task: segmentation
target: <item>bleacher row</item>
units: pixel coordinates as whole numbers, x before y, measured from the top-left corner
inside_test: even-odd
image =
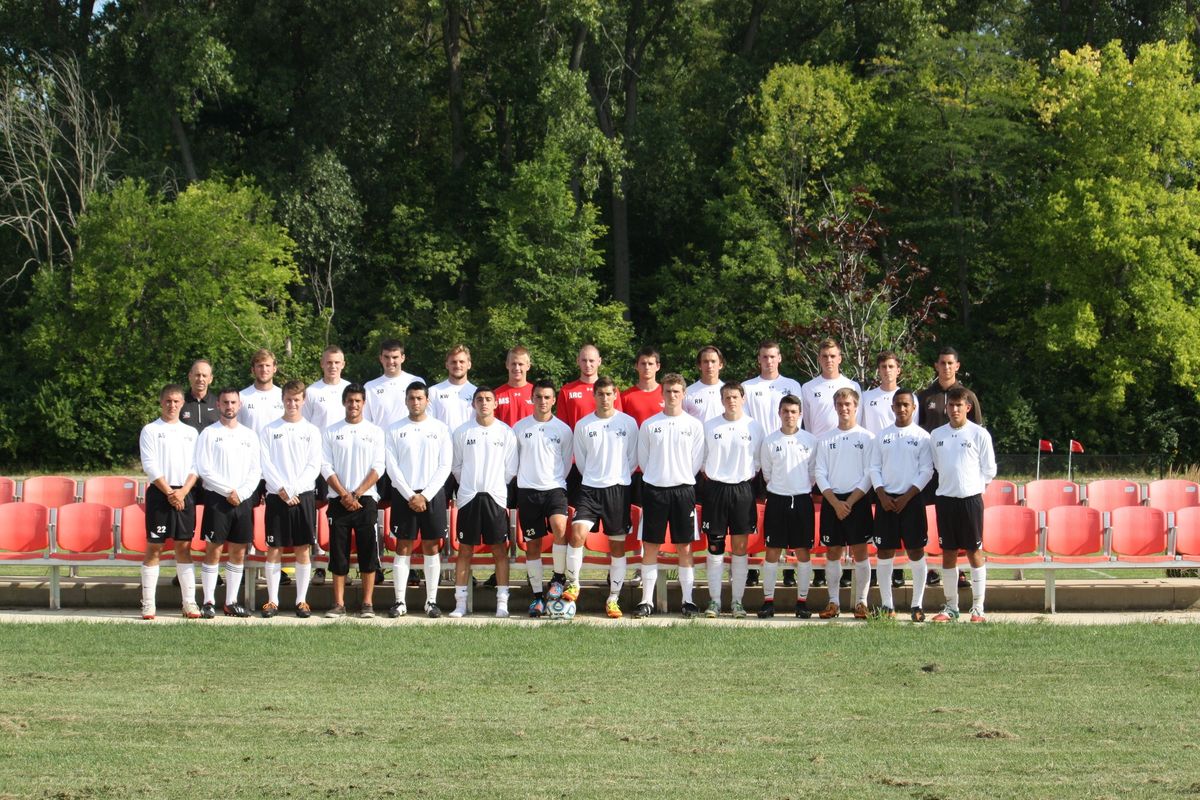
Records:
[[[985,495],[984,546],[990,566],[1044,570],[1046,609],[1055,611],[1055,570],[1086,567],[1123,568],[1200,568],[1200,485],[1191,481],[1167,478],[1144,485],[1128,480],[1102,480],[1083,485],[1064,480],[1039,480],[1020,485],[1002,479],[991,482]],[[60,608],[60,568],[132,566],[141,562],[145,551],[144,483],[132,478],[113,476],[89,478],[80,484],[68,476],[42,476],[18,482],[0,476],[0,563],[50,568],[50,608]],[[246,603],[254,608],[257,571],[266,560],[264,506],[255,510],[254,543],[247,557]],[[588,536],[586,563],[608,566],[609,539],[602,531]],[[630,565],[640,563],[640,544],[636,537],[641,508],[633,506],[633,531],[625,542]],[[753,564],[760,564],[766,546],[761,530],[763,507],[760,503],[758,532],[750,537],[749,548]],[[934,566],[940,562],[934,507],[928,506],[929,555]],[[518,525],[517,541],[511,544],[510,556],[515,566],[523,567],[525,544]],[[394,550],[389,507],[379,513],[386,548]],[[328,517],[319,512],[317,536],[321,551],[328,549]],[[458,546],[456,509],[451,507],[447,556]],[[199,507],[191,551],[201,553],[206,549],[198,530],[203,511]],[[485,565],[494,561],[486,545],[476,547],[475,562]],[[668,543],[660,553],[660,562],[674,563],[675,548]],[[813,551],[814,566],[823,567],[825,549],[818,544]],[[694,552],[708,549],[704,536],[692,546]],[[895,561],[898,568],[906,562],[902,552]],[[421,564],[419,550],[414,551],[413,564]],[[665,604],[665,580],[658,585]],[[173,554],[164,550],[163,560],[173,559]]]

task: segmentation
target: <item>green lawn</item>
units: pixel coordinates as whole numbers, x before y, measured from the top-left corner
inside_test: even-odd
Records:
[[[0,633],[0,797],[374,797],[859,797],[863,798],[1184,797],[1200,795],[1200,728],[1196,727],[1197,661],[1192,626],[1134,625],[1111,627],[866,625],[744,628],[595,626],[360,626],[349,623],[309,627],[243,628],[182,625],[4,625]]]

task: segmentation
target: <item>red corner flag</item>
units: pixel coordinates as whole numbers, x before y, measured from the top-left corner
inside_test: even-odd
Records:
[[[1053,445],[1050,440],[1040,439],[1039,442],[1039,452],[1053,452]]]
[[[1075,453],[1083,453],[1084,449],[1083,445],[1077,440],[1071,439],[1069,443],[1070,452]]]

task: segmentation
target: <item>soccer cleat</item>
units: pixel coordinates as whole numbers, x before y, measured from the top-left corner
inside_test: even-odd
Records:
[[[483,586],[489,588],[495,588],[497,585],[497,578],[496,573],[494,573],[484,581]]]
[[[734,619],[745,619],[747,615],[744,605],[741,601],[734,600],[731,604],[732,615]]]
[[[363,603],[361,607],[359,617],[365,619],[371,619],[375,617],[375,613],[373,608],[373,604],[369,603]]]
[[[197,619],[201,617],[200,607],[193,601],[187,600],[182,603],[182,616],[189,619]]]
[[[758,586],[760,582],[759,573],[758,569],[748,569],[746,577],[746,586]]]
[[[882,619],[896,619],[897,615],[894,609],[890,607],[884,606],[876,610],[876,616]]]
[[[578,598],[581,590],[580,585],[577,581],[567,583],[561,594],[562,599],[569,602],[575,602]]]
[[[607,601],[605,610],[608,618],[613,619],[619,619],[624,615],[616,599]]]
[[[902,573],[898,570],[893,573],[891,581],[892,588],[899,588],[904,586],[905,580]]]
[[[852,576],[850,572],[844,571],[841,576],[839,584],[839,588],[847,588],[851,586],[852,580]]]
[[[205,602],[201,608],[200,616],[205,619],[211,619],[216,616],[215,605],[210,602]]]
[[[971,586],[970,581],[964,573],[960,572],[958,577],[957,586],[959,588],[968,588]]]
[[[410,587],[419,587],[420,583],[420,575],[415,571],[411,571],[408,579],[407,584]]]
[[[981,611],[975,608],[972,608],[970,614],[970,623],[985,623],[987,620],[986,615]]]
[[[556,574],[551,580],[548,591],[546,595],[547,600],[553,601],[562,598],[565,590],[565,581]]]
[[[927,573],[926,586],[940,586],[942,581],[940,573],[932,570]]]
[[[262,618],[270,618],[276,616],[278,612],[278,605],[269,601],[263,605],[260,611]]]
[[[910,612],[910,617],[913,623],[922,623],[926,621],[926,616],[922,608],[918,607],[913,607]]]
[[[312,616],[311,608],[307,602],[299,602],[295,608],[295,614],[298,618],[307,619]]]
[[[719,602],[711,599],[705,611],[705,617],[711,619],[717,619],[720,615],[721,611]]]
[[[946,607],[932,618],[932,622],[939,623],[949,623],[957,620],[961,613],[956,609]]]
[[[326,581],[326,570],[323,568],[318,568],[312,573],[311,583],[314,585],[323,585]]]
[[[774,599],[764,599],[762,605],[756,615],[761,619],[773,618],[775,614]]]
[[[856,603],[853,612],[854,619],[866,619],[869,615],[869,611],[866,603]]]
[[[546,603],[543,593],[534,594],[534,598],[529,607],[528,613],[531,618],[540,618],[544,616],[546,612]]]
[[[634,616],[635,619],[640,619],[648,617],[654,613],[653,608],[649,603],[642,603],[635,607]]]
[[[698,606],[691,602],[683,602],[681,609],[681,614],[686,619],[690,619],[696,616],[699,612]]]
[[[788,587],[792,587],[796,586],[796,573],[794,569],[785,569],[783,572],[783,586]]]
[[[406,604],[402,602],[396,602],[389,608],[388,615],[391,618],[398,618],[404,616],[406,616],[407,612]]]
[[[803,619],[811,619],[812,613],[808,608],[806,598],[798,598],[795,605],[795,617]]]
[[[814,570],[811,585],[814,587],[825,587],[827,584],[824,570]]]
[[[427,617],[435,619],[441,617],[441,611],[437,604],[431,601],[428,601],[425,606],[425,612]]]
[[[227,604],[223,605],[223,612],[224,616],[228,616],[242,618],[250,617],[250,613],[245,607],[237,603],[232,604]]]
[[[291,585],[293,581],[291,577],[286,570],[280,572],[280,585]]]
[[[467,611],[465,605],[463,606],[456,606],[454,610],[450,612],[449,617],[452,618],[462,618],[467,615]]]
[[[329,609],[324,616],[330,619],[339,619],[347,617],[347,612],[344,604],[338,604]]]
[[[156,605],[154,600],[142,600],[141,607],[142,619],[147,620],[153,620],[156,616]]]
[[[819,618],[824,619],[831,619],[840,616],[840,606],[832,602],[829,602],[825,609],[819,612]]]

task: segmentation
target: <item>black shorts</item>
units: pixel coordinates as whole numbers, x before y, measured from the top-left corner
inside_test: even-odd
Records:
[[[389,476],[386,473],[379,477],[373,487],[376,491],[380,499],[376,504],[377,509],[381,507],[390,506],[392,494],[392,483]],[[351,491],[355,487],[343,487]]]
[[[815,525],[814,507],[811,495],[785,496],[767,492],[763,526],[766,543],[769,548],[812,550],[814,541]]]
[[[459,508],[457,521],[459,538],[462,544],[467,546],[504,544],[507,540],[508,528],[508,515],[506,509],[502,508],[487,493],[479,493],[465,505]]]
[[[518,490],[516,478],[513,478],[508,484],[507,489],[506,508],[510,510],[516,510],[518,507]]]
[[[360,497],[361,509],[353,512],[346,510],[340,501],[334,497],[326,508],[329,521],[329,571],[335,575],[348,575],[350,565],[351,535],[355,537],[359,570],[363,574],[378,572],[380,563],[377,530],[378,507],[375,498],[368,496]]]
[[[317,507],[323,507],[328,504],[329,500],[328,493],[328,485],[326,479],[322,476],[318,474],[314,487],[314,494]]]
[[[397,540],[408,541],[416,541],[419,532],[421,540],[427,542],[440,541],[448,535],[449,527],[448,505],[444,487],[432,497],[427,497],[425,512],[415,512],[409,507],[408,502],[398,491],[393,488],[391,505],[390,532]]]
[[[913,497],[899,514],[886,511],[876,503],[873,542],[878,549],[885,550],[910,549],[924,548],[928,541],[928,526],[925,503],[922,495],[919,493]]]
[[[644,487],[644,502],[639,539],[645,542],[661,544],[665,542],[668,530],[672,542],[678,544],[692,543],[700,538],[696,523],[694,486],[690,485],[659,487],[646,483]]]
[[[265,519],[266,541],[269,548],[310,546],[316,542],[316,516],[315,493],[310,491],[299,494],[297,505],[289,505],[276,494],[268,494],[266,498]]]
[[[582,486],[582,475],[576,465],[572,463],[566,479],[568,501],[571,506],[578,507],[580,491]]]
[[[262,503],[266,495],[266,487],[265,478],[260,480],[258,485],[252,494],[251,498],[253,502],[252,505],[256,506]]]
[[[706,494],[701,513],[702,530],[710,541],[715,538],[724,539],[727,533],[731,535],[747,535],[754,532],[757,526],[757,509],[750,480],[735,484],[729,484],[708,480],[706,490]]]
[[[520,488],[518,492],[518,515],[525,540],[539,539],[550,532],[550,516],[566,516],[568,512],[567,495],[564,489],[537,490]]]
[[[169,539],[177,541],[191,541],[195,532],[195,511],[194,492],[189,492],[184,501],[184,508],[178,511],[172,508],[165,495],[152,484],[147,487],[145,496],[146,541],[151,544],[163,544]]]
[[[258,504],[253,495],[236,506],[231,505],[225,497],[215,492],[206,491],[201,531],[203,541],[212,543],[249,544],[253,541],[254,507]]]
[[[639,470],[635,470],[631,476],[631,482],[629,488],[629,503],[633,505],[643,506],[644,497],[644,474]]]
[[[616,484],[612,486],[600,488],[586,486],[582,487],[572,524],[590,524],[590,531],[598,531],[602,525],[605,534],[611,537],[625,537],[631,529],[630,497],[632,487]]]
[[[959,550],[974,551],[982,549],[983,509],[982,495],[976,495],[971,497],[961,498],[938,496],[935,505],[939,542],[943,552],[950,552]]]
[[[865,544],[871,541],[872,533],[871,503],[868,497],[863,496],[851,508],[850,514],[843,520],[839,521],[831,503],[822,503],[820,518],[821,544],[827,547],[838,547]],[[850,493],[835,495],[840,501],[849,497]]]

